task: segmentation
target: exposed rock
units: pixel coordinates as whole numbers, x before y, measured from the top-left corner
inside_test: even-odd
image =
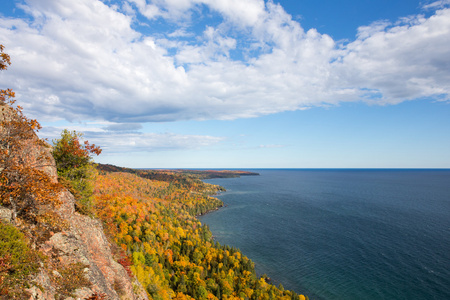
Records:
[[[53,208],[66,223],[67,227],[64,231],[51,233],[49,239],[34,246],[50,258],[48,263],[42,265],[33,282],[34,286],[30,290],[30,300],[53,300],[58,294],[55,278],[61,276],[56,269],[52,269],[52,265],[67,266],[74,264],[81,264],[85,266],[84,273],[91,285],[77,289],[72,293],[75,298],[67,297],[62,299],[84,299],[96,293],[106,295],[107,299],[124,299],[135,300],[148,299],[146,293],[136,280],[129,277],[124,267],[114,260],[110,245],[104,233],[101,222],[75,212],[75,199],[69,191],[65,190],[59,196],[62,205]],[[51,146],[40,141],[36,134],[29,140],[28,157],[28,162],[49,175],[53,182],[57,182],[57,172],[55,163],[51,153]],[[12,211],[5,207],[0,206],[0,219],[11,223],[12,217]],[[0,118],[12,118],[6,113],[10,111],[3,106]]]
[[[43,251],[47,253],[56,252],[60,262],[64,265],[69,265],[75,263],[81,263],[87,266],[87,276],[92,285],[90,289],[85,288],[76,292],[79,297],[86,297],[96,292],[106,294],[109,299],[119,299],[122,295],[126,299],[147,299],[133,295],[133,286],[124,268],[113,259],[109,243],[105,237],[100,221],[75,213],[67,216],[70,226],[69,230],[54,234],[42,247]]]
[[[11,223],[12,217],[12,211],[10,209],[0,206],[0,220],[7,223]]]

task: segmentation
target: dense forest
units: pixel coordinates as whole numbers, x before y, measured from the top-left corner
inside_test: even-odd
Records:
[[[265,276],[258,278],[255,271],[253,262],[245,256],[237,249],[215,242],[208,227],[197,220],[196,216],[223,206],[222,201],[210,196],[224,189],[218,186],[204,183],[195,175],[165,170],[135,170],[100,166],[94,189],[94,205],[97,216],[103,221],[109,234],[122,252],[122,258],[120,262],[135,274],[152,299],[306,299],[306,297],[270,284]]]
[[[40,298],[37,294],[51,292],[58,299],[73,299],[75,293],[85,288],[90,293],[84,299],[107,299],[107,295],[97,286],[94,290],[88,289],[93,286],[86,276],[89,264],[74,261],[62,265],[63,256],[57,254],[55,239],[70,236],[72,240],[80,239],[80,233],[75,234],[73,220],[90,224],[86,219],[100,219],[110,243],[114,262],[126,276],[121,264],[130,277],[136,277],[140,284],[134,284],[133,293],[137,296],[143,287],[149,299],[294,299],[302,300],[308,297],[271,285],[267,276],[257,277],[253,262],[236,249],[215,242],[208,227],[200,223],[196,217],[221,207],[223,203],[212,196],[225,189],[219,186],[204,183],[200,178],[227,177],[258,174],[238,171],[141,170],[94,164],[92,156],[101,154],[101,148],[86,141],[81,133],[64,130],[60,138],[52,141],[52,147],[34,133],[41,128],[38,122],[25,116],[20,106],[15,105],[14,92],[8,89],[0,92],[0,299],[50,299],[54,299],[49,294]],[[111,295],[126,295],[131,285],[130,281],[114,281],[112,292],[105,283],[103,290]],[[0,70],[5,70],[10,63],[10,57],[3,51],[4,47],[0,45]],[[77,244],[76,248],[64,256],[74,259],[78,250],[84,244]],[[96,233],[94,224],[81,230]],[[39,275],[47,285],[47,291],[38,283]],[[101,258],[96,257],[90,266],[97,264]],[[63,240],[64,247],[71,242]],[[29,298],[33,287],[35,295]]]

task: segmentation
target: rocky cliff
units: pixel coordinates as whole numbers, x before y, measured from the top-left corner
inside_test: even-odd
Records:
[[[115,246],[109,242],[104,232],[100,221],[76,212],[74,207],[75,199],[69,191],[63,189],[59,194],[60,205],[49,208],[59,216],[64,225],[58,230],[48,230],[42,233],[37,226],[14,219],[14,214],[9,206],[0,206],[0,217],[4,223],[12,223],[22,231],[26,232],[32,241],[32,247],[43,254],[38,273],[30,280],[31,284],[29,291],[30,299],[148,299],[146,293],[135,279],[130,277],[124,267],[116,261],[112,250]],[[42,143],[37,136],[33,133],[27,141],[27,162],[47,174],[53,182],[58,182],[55,163],[51,154],[51,147]],[[14,111],[5,105],[1,105],[0,124],[4,121],[14,117]],[[61,289],[65,288],[72,289],[71,296],[67,296]],[[5,129],[0,127],[0,131]],[[0,172],[2,167],[0,162]],[[45,209],[49,209],[48,205]]]

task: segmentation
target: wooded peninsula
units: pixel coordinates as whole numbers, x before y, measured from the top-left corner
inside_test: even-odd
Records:
[[[74,131],[63,130],[61,137],[50,144],[35,134],[41,127],[37,121],[26,117],[14,99],[14,91],[0,89],[0,299],[137,299],[179,300],[186,299],[287,299],[303,300],[307,297],[271,284],[267,276],[257,276],[253,262],[237,249],[214,241],[208,226],[201,224],[196,216],[221,208],[224,203],[212,196],[225,189],[219,186],[205,183],[201,179],[259,175],[251,172],[214,170],[157,170],[133,169],[93,163],[93,156],[101,154],[102,149],[84,139],[82,134]],[[11,60],[0,44],[0,70],[6,70]]]
[[[221,201],[211,196],[224,189],[220,186],[203,183],[198,177],[212,178],[212,171],[183,171],[123,169],[119,172],[106,171],[105,165],[99,165],[99,175],[97,179],[94,196],[96,207],[101,208],[97,215],[107,226],[109,234],[131,260],[129,267],[146,289],[152,299],[305,299],[305,297],[270,284],[266,276],[260,277],[256,276],[253,262],[237,249],[215,242],[207,225],[203,225],[194,217],[223,206]],[[222,173],[235,176],[237,172],[231,171]]]

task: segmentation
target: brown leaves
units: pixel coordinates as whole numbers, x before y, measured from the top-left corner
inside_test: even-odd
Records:
[[[0,45],[0,70],[6,70],[8,66],[9,65],[11,64],[10,60],[10,56],[2,51],[4,50],[4,45]]]
[[[10,204],[7,202],[15,201],[18,206],[28,206],[24,203],[29,199],[30,205],[49,204],[59,204],[58,195],[61,190],[61,186],[57,183],[53,183],[47,174],[35,168],[23,164],[15,163],[15,160],[11,159],[4,167],[0,174],[0,189],[1,193],[0,198],[3,204]]]
[[[4,89],[0,90],[0,105],[2,102],[6,102],[7,99],[10,99],[15,97],[15,94],[11,89],[3,90]]]
[[[0,70],[6,70],[9,65],[11,64],[9,55],[3,52],[4,48],[4,46],[2,45],[0,45]],[[14,98],[15,94],[11,89],[6,89],[8,90],[0,90],[0,104],[6,101],[6,99]]]
[[[60,265],[56,272],[54,272],[52,278],[56,285],[57,289],[57,293],[63,296],[70,297],[74,297],[73,293],[78,289],[82,287],[90,287],[92,284],[88,279],[85,273],[85,270],[88,266],[81,263],[74,263],[67,265]]]
[[[103,293],[98,293],[96,292],[94,293],[90,296],[86,298],[83,299],[85,300],[105,300],[107,299],[107,295]]]
[[[22,107],[15,106],[14,93],[10,88],[6,90],[0,90],[0,104],[2,104],[0,114],[0,202],[4,205],[9,206],[13,211],[13,217],[20,215],[26,218],[34,220],[40,205],[47,205],[54,206],[59,204],[58,194],[61,190],[61,186],[53,181],[47,174],[38,168],[49,163],[42,153],[43,149],[41,141],[34,133],[42,127],[36,120],[27,118],[22,111]],[[5,70],[10,63],[9,55],[3,52],[4,46],[0,45],[0,70]]]
[[[11,256],[12,255],[8,254],[7,255],[0,257],[0,286],[3,286],[4,277],[9,273],[12,267],[11,260]],[[4,294],[1,292],[0,290],[0,294]]]

